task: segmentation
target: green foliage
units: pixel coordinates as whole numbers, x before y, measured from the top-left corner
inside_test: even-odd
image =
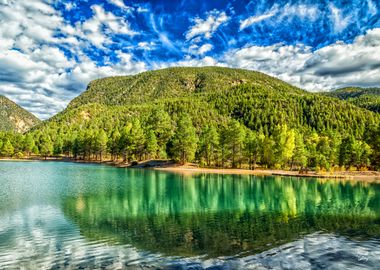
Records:
[[[213,126],[205,126],[202,130],[200,135],[199,148],[199,158],[201,163],[203,164],[207,164],[207,166],[211,166],[213,160],[216,164],[218,160],[219,139],[220,141],[219,135],[217,129]]]
[[[154,130],[149,130],[147,135],[146,138],[145,144],[146,154],[146,158],[150,159],[151,158],[153,159],[157,157],[157,152],[159,148],[157,138],[155,133]]]
[[[51,140],[50,136],[46,135],[45,135],[41,138],[40,147],[40,151],[41,155],[45,157],[45,158],[52,155],[53,153],[54,148],[53,143]]]
[[[69,104],[69,109],[90,103],[96,103],[108,105],[122,105],[141,104],[154,101],[158,99],[182,97],[193,96],[194,94],[216,92],[227,90],[234,86],[247,83],[262,84],[276,91],[283,92],[289,91],[298,92],[302,91],[290,85],[262,73],[239,69],[234,69],[218,67],[205,67],[199,68],[179,67],[144,72],[136,75],[128,76],[111,77],[92,81],[89,85],[86,92],[76,98]]]
[[[96,144],[97,148],[100,157],[100,161],[102,161],[103,157],[103,156],[107,151],[107,146],[108,138],[106,132],[103,130],[99,130],[101,131],[97,134],[95,146]]]
[[[175,160],[179,161],[183,164],[193,161],[194,159],[198,141],[195,128],[189,115],[185,114],[180,117],[177,125],[177,129],[173,139],[172,146],[173,156]]]
[[[3,144],[2,147],[1,151],[2,155],[9,157],[11,157],[14,153],[14,148],[12,144],[8,138]]]
[[[222,131],[222,135],[223,141],[222,139],[223,164],[227,159],[231,159],[231,164],[233,168],[235,168],[242,163],[243,151],[244,147],[245,133],[245,129],[237,120],[232,120],[228,126]]]
[[[342,100],[345,100],[359,107],[365,108],[375,112],[380,113],[380,88],[368,88],[352,87],[348,87],[325,93],[324,94],[329,96],[336,97]]]
[[[247,130],[246,136],[244,144],[245,146],[244,151],[244,155],[249,158],[248,159],[249,168],[253,170],[258,160],[258,158],[260,154],[260,146],[261,146],[257,135],[253,131],[249,130]]]

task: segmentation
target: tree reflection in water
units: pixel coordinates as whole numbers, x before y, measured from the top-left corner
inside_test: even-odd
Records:
[[[108,239],[114,243],[130,244],[142,250],[176,256],[192,256],[205,254],[209,257],[255,254],[294,240],[313,232],[329,232],[357,239],[380,237],[380,185],[357,182],[293,178],[201,174],[187,176],[153,171],[133,170],[125,170],[122,180],[103,178],[104,185],[110,185],[115,187],[88,193],[84,193],[74,197],[67,197],[63,202],[64,214],[79,226],[83,235],[92,240]]]

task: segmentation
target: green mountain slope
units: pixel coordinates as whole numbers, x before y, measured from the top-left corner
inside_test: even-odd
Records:
[[[84,104],[91,103],[99,103],[107,105],[118,105],[139,104],[148,102],[161,98],[170,98],[187,97],[202,93],[216,93],[230,88],[239,85],[248,83],[256,86],[264,85],[269,89],[279,92],[287,92],[302,93],[303,91],[284,82],[259,72],[237,69],[218,67],[204,67],[200,68],[180,67],[145,72],[131,76],[112,77],[96,80],[90,83],[86,91],[70,103],[69,107],[77,107]]]
[[[64,111],[35,127],[29,132],[30,150],[45,156],[62,154],[84,159],[98,159],[104,157],[128,161],[155,158],[172,158],[181,162],[192,161],[211,166],[233,167],[258,164],[269,167],[290,167],[294,165],[327,168],[338,165],[345,166],[367,167],[371,165],[378,166],[378,145],[374,143],[379,136],[380,115],[336,98],[308,92],[290,85],[280,80],[261,73],[247,70],[213,67],[202,68],[172,68],[146,72],[132,76],[114,77],[101,79],[91,82],[85,92],[73,100]],[[28,151],[18,148],[22,152]]]
[[[25,110],[15,103],[5,97],[0,95],[0,131],[9,131],[24,132],[28,130],[32,127],[40,122],[40,120],[32,114]]]
[[[132,76],[113,77],[96,80],[90,83],[87,90],[71,102],[66,110],[52,119],[52,122],[60,122],[64,119],[69,122],[71,126],[96,125],[97,121],[105,125],[123,124],[132,115],[146,114],[154,108],[164,108],[175,120],[177,115],[183,112],[196,116],[193,120],[198,128],[208,123],[224,121],[225,123],[232,119],[236,119],[252,130],[263,130],[269,134],[279,124],[286,124],[291,127],[322,132],[330,129],[347,134],[362,135],[365,127],[376,122],[378,117],[364,110],[332,98],[311,93],[292,86],[280,80],[258,72],[239,69],[223,68],[219,67],[187,68],[181,67],[146,72]],[[109,117],[117,121],[106,122]]]
[[[342,100],[345,100],[357,106],[376,112],[380,113],[380,88],[370,88],[350,87],[345,88],[341,88],[331,92],[325,93],[327,95],[332,97],[336,97]]]

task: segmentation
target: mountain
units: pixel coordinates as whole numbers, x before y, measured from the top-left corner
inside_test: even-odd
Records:
[[[122,157],[124,161],[142,160],[151,158],[174,159],[181,162],[192,161],[209,166],[234,167],[258,164],[268,167],[290,167],[294,165],[328,169],[338,164],[344,166],[368,167],[377,160],[378,146],[380,115],[336,98],[308,92],[260,72],[238,69],[216,67],[190,68],[179,67],[145,72],[135,75],[104,78],[91,82],[86,91],[72,101],[64,111],[34,127],[29,133],[30,149],[44,156],[54,155],[64,155],[85,159],[101,159],[105,156],[114,159]],[[17,149],[25,154],[25,149]]]
[[[325,95],[338,98],[342,100],[345,100],[357,106],[376,112],[380,113],[380,88],[371,88],[349,87],[338,89],[337,90],[325,93]]]
[[[28,130],[32,127],[40,122],[40,120],[32,114],[27,111],[12,101],[5,97],[0,95],[0,131],[14,131],[22,133]]]
[[[166,98],[192,97],[195,95],[205,93],[219,93],[238,85],[249,84],[256,86],[264,85],[268,89],[279,92],[303,93],[303,91],[279,80],[262,73],[248,70],[217,67],[178,67],[144,72],[136,75],[112,77],[100,79],[91,82],[85,92],[71,102],[68,106],[71,108],[90,103],[97,103],[107,105],[121,105],[140,104]]]
[[[258,130],[262,129],[270,133],[276,125],[285,123],[292,128],[301,128],[320,132],[331,129],[344,133],[359,135],[363,133],[365,126],[377,121],[378,117],[364,110],[332,98],[311,93],[298,88],[263,73],[248,70],[219,67],[210,67],[194,68],[178,67],[146,72],[131,76],[112,77],[96,80],[90,83],[86,91],[71,102],[66,110],[52,119],[53,122],[68,121],[70,125],[87,126],[90,118],[92,125],[99,121],[106,126],[117,123],[128,121],[129,116],[134,114],[139,115],[154,108],[163,108],[175,119],[180,112],[185,112],[197,116],[193,120],[197,128],[205,124],[236,119],[252,130]],[[106,121],[111,117],[117,122],[111,122]]]

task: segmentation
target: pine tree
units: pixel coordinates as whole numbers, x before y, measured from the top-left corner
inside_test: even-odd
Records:
[[[296,165],[302,168],[306,166],[307,164],[307,150],[304,143],[302,134],[301,134],[298,132],[296,132],[295,135],[295,146],[294,150],[291,164],[291,168],[294,166],[292,165]]]
[[[104,154],[106,154],[107,150],[107,146],[108,138],[106,133],[104,130],[100,130],[98,134],[97,133],[96,145],[97,143],[97,148],[99,153],[100,161],[104,160],[103,159]]]
[[[145,135],[143,130],[139,119],[135,117],[132,121],[132,126],[130,130],[129,140],[130,140],[129,148],[129,152],[133,154],[132,158],[136,159],[141,160],[144,152],[145,140]]]
[[[200,136],[199,143],[199,152],[200,158],[205,160],[207,165],[207,166],[211,166],[211,163],[216,161],[217,154],[219,145],[219,135],[217,129],[213,126],[206,126],[202,131]]]
[[[4,156],[9,157],[13,156],[14,152],[14,148],[12,144],[8,138],[5,142],[4,144],[3,142],[2,150],[1,152]]]
[[[151,159],[151,158],[155,159],[157,155],[158,145],[157,139],[154,131],[153,130],[149,130],[147,135],[146,138],[145,146],[147,158]]]
[[[24,145],[24,150],[27,154],[29,157],[31,153],[32,152],[34,147],[35,147],[35,142],[33,137],[32,134],[28,133],[25,138]]]
[[[50,136],[46,135],[41,138],[40,148],[40,152],[45,158],[45,159],[53,154],[53,149],[54,151],[52,140],[51,142]]]
[[[63,140],[61,136],[59,135],[55,138],[54,142],[53,151],[54,155],[61,155],[63,152]]]
[[[156,108],[152,110],[152,111],[149,117],[147,125],[150,129],[154,130],[156,136],[158,148],[158,153],[157,153],[160,158],[166,156],[165,149],[167,144],[172,137],[174,133],[174,127],[170,116],[164,109],[160,108]]]
[[[251,169],[255,169],[255,166],[257,162],[260,152],[260,150],[258,140],[255,133],[253,131],[249,130],[248,130],[246,134],[244,150],[245,156],[248,157],[248,162],[250,170]]]
[[[282,125],[277,125],[274,131],[273,139],[275,143],[275,153],[276,163],[281,166],[285,165],[291,160],[295,146],[295,134],[294,130],[289,130],[286,124]]]
[[[111,152],[113,162],[114,161],[116,161],[118,154],[119,156],[120,150],[120,141],[121,135],[117,126],[116,126],[112,132],[111,139],[110,137],[109,144],[109,148]]]
[[[232,120],[225,131],[225,135],[226,143],[229,155],[230,155],[233,168],[237,168],[237,165],[241,163],[242,159],[242,156],[244,147],[245,131],[243,127],[238,121],[234,120]]]
[[[263,135],[265,134],[261,134],[259,138],[261,142],[262,148],[261,160],[263,165],[265,165],[270,168],[274,166],[276,162],[275,155],[275,142],[268,136]]]
[[[345,166],[347,167],[353,164],[354,160],[353,161],[354,149],[355,139],[353,136],[349,136],[343,139],[340,147],[339,156],[339,165],[341,166]]]
[[[130,132],[132,128],[132,124],[131,123],[127,123],[122,130],[120,136],[119,144],[118,145],[118,149],[120,149],[120,151],[123,157],[123,162],[126,162],[130,155],[131,155],[130,150],[132,148],[132,144],[130,136]]]
[[[198,137],[197,139],[196,131],[193,125],[191,118],[187,114],[183,114],[179,120],[177,125],[177,129],[174,136],[173,141],[173,156],[175,160],[179,161],[183,164],[193,161],[197,147]]]

